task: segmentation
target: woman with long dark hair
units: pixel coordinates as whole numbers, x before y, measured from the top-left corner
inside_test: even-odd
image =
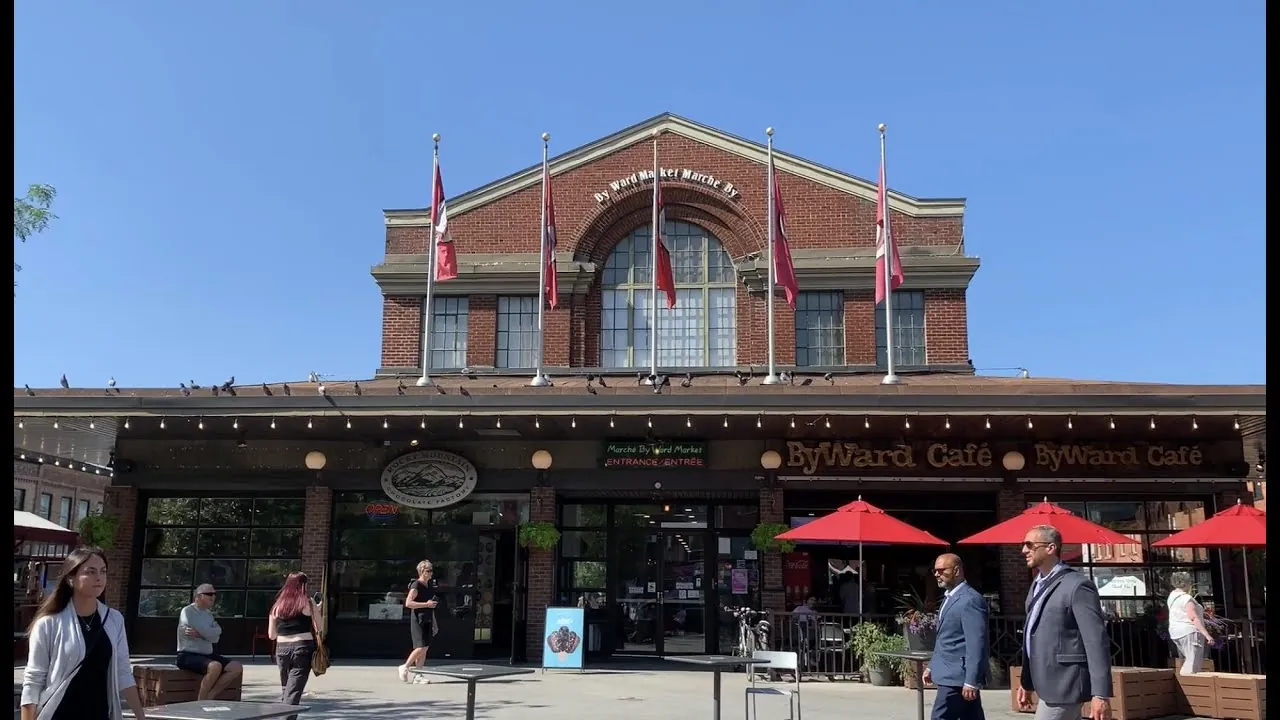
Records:
[[[304,572],[292,572],[288,576],[270,611],[268,629],[268,637],[275,642],[275,658],[280,672],[283,704],[299,705],[312,669],[312,661],[317,649],[317,629],[320,625],[320,607],[308,593],[309,578]]]
[[[97,547],[81,547],[72,551],[65,560],[54,591],[41,604],[29,629],[29,656],[24,672],[21,700],[21,720],[122,720],[121,700],[122,693],[137,720],[145,720],[145,712],[133,677],[122,614],[101,602],[107,579],[107,564],[104,552]]]

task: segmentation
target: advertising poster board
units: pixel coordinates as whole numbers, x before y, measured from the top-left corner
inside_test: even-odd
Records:
[[[583,608],[569,607],[546,607],[545,612],[542,669],[567,669],[582,670],[584,666],[585,632],[585,612]]]

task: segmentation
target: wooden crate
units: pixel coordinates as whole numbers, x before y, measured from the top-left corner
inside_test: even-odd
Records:
[[[1212,672],[1216,669],[1212,659],[1205,658],[1201,664],[1201,672]],[[1180,658],[1171,658],[1169,662],[1169,667],[1173,668],[1177,674],[1181,674],[1181,668],[1184,661]]]
[[[1213,673],[1198,673],[1188,675],[1176,674],[1175,679],[1177,692],[1176,697],[1178,704],[1177,711],[1182,714],[1211,718],[1218,718],[1216,687],[1216,681]]]
[[[1111,700],[1113,720],[1149,720],[1173,714],[1177,707],[1175,700],[1175,677],[1172,669],[1154,669],[1148,668],[1114,667],[1112,671],[1113,696]],[[1032,711],[1024,711],[1017,706],[1017,691],[1020,681],[1021,667],[1010,667],[1009,674],[1011,685],[1011,709],[1015,712],[1033,712],[1038,699],[1035,693],[1031,693]],[[1081,717],[1089,717],[1092,703],[1087,702],[1081,706]]]
[[[167,665],[135,665],[133,669],[135,679],[144,707],[150,707],[197,700],[199,687],[203,679],[202,675]],[[243,675],[237,681],[218,695],[215,700],[241,701]]]
[[[1266,676],[1228,673],[1212,673],[1217,701],[1217,714],[1213,717],[1233,720],[1266,720]]]

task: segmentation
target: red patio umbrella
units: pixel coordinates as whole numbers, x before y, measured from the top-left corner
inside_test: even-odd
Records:
[[[1249,505],[1243,505],[1238,499],[1235,505],[1190,528],[1153,543],[1153,547],[1165,547],[1242,548],[1245,583],[1246,608],[1251,627],[1253,621],[1248,569],[1247,548],[1266,547],[1266,512]]]
[[[1036,526],[1047,525],[1054,527],[1061,533],[1063,544],[1100,545],[1139,545],[1139,541],[1089,521],[1057,505],[1048,502],[1047,497],[1043,502],[1032,507],[1015,517],[961,540],[957,544],[1017,545],[1022,543],[1028,531]]]
[[[797,542],[838,542],[857,543],[859,548],[859,615],[862,615],[863,565],[862,551],[864,543],[883,544],[948,546],[947,542],[923,530],[914,527],[889,515],[884,510],[859,499],[842,507],[835,512],[778,535],[774,539]]]

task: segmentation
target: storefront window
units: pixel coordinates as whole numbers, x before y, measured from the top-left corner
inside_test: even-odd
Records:
[[[1204,502],[1183,500],[1164,502],[1120,501],[1058,502],[1060,506],[1091,521],[1134,539],[1135,545],[1067,545],[1062,548],[1062,558],[1070,564],[1089,571],[1097,587],[1106,613],[1113,618],[1134,618],[1161,608],[1172,589],[1170,579],[1174,572],[1188,572],[1194,580],[1196,593],[1207,607],[1213,607],[1217,598],[1207,550],[1200,548],[1152,548],[1154,542],[1205,520]]]
[[[223,617],[265,618],[287,573],[299,570],[304,503],[302,498],[191,498],[151,497],[147,504],[138,609],[141,617],[176,617],[192,600],[194,588],[203,583],[213,584],[219,592],[214,612]]]

